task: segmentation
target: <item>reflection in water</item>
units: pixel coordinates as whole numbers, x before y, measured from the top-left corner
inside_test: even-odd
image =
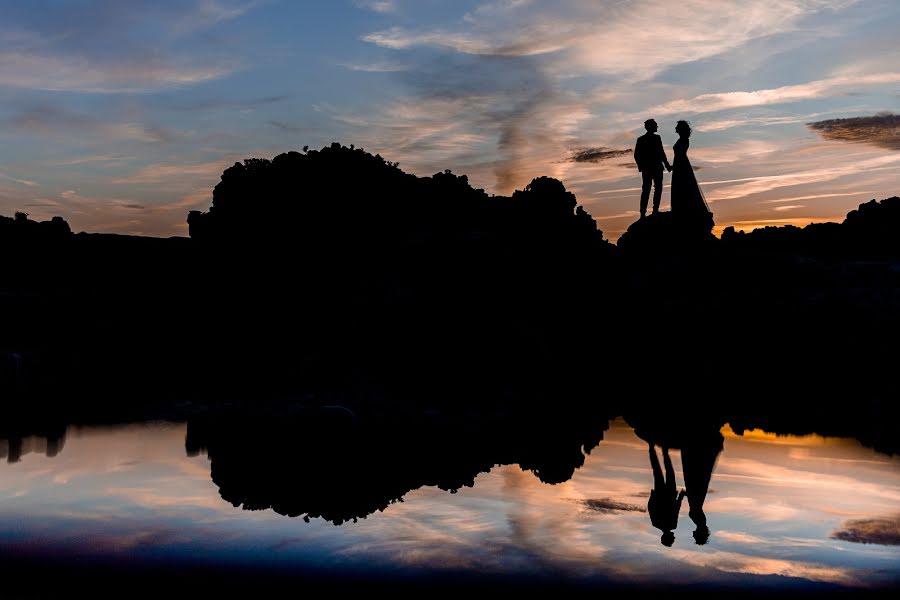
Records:
[[[5,459],[9,463],[18,463],[25,455],[35,452],[40,453],[52,458],[61,452],[65,443],[66,426],[62,425],[37,427],[32,434],[24,435],[14,430],[5,430],[0,426],[0,460]]]
[[[428,485],[453,493],[464,487],[472,487],[476,477],[497,465],[516,464],[533,473],[544,483],[554,484],[566,481],[584,464],[585,457],[602,439],[610,418],[601,414],[584,414],[578,424],[528,421],[505,423],[502,427],[493,422],[459,424],[442,420],[412,419],[396,420],[374,426],[360,422],[344,411],[332,410],[319,415],[291,418],[238,414],[189,421],[186,448],[190,455],[205,450],[211,460],[211,473],[223,499],[247,510],[271,509],[287,517],[322,518],[337,525],[362,518],[402,500],[408,492]]]
[[[687,496],[689,507],[689,517],[696,527],[692,534],[696,544],[704,545],[709,541],[710,533],[704,508],[711,480],[719,455],[723,449],[724,439],[721,432],[724,422],[712,416],[699,416],[673,412],[665,409],[661,411],[651,411],[630,415],[629,420],[635,427],[635,433],[649,445],[651,467],[654,474],[654,489],[651,493],[649,509],[653,524],[663,532],[661,544],[672,547],[675,539],[673,531],[677,526],[678,516],[683,498]],[[669,454],[669,448],[680,448],[685,489],[679,494]],[[666,473],[663,478],[654,446],[662,446]]]
[[[650,498],[648,504],[648,511],[652,524],[662,532],[660,540],[662,544],[669,547],[673,545],[675,538],[673,530],[677,528],[678,516],[685,492],[678,493],[674,470],[669,453],[669,448],[664,446],[662,450],[665,468],[665,478],[662,472],[654,445],[649,443],[650,464],[653,472],[654,486],[650,493]]]
[[[711,431],[697,432],[685,441],[681,451],[682,461],[687,498],[690,507],[689,515],[696,527],[693,533],[694,541],[701,546],[709,541],[710,531],[707,525],[707,519],[703,508],[709,488],[710,483],[719,455],[723,448],[724,439],[720,431]]]
[[[688,438],[671,426],[663,437],[646,425],[635,431],[622,420],[586,419],[580,433],[545,422],[504,431],[488,426],[466,430],[441,422],[370,427],[352,417],[328,414],[316,419],[237,415],[192,421],[189,425],[164,423],[103,429],[69,429],[65,450],[53,459],[33,453],[0,468],[0,558],[70,559],[105,558],[142,564],[169,558],[182,564],[263,565],[288,569],[327,569],[340,574],[372,573],[431,576],[435,573],[524,577],[592,583],[734,586],[770,589],[797,583],[805,588],[894,586],[900,576],[900,546],[890,545],[900,497],[900,459],[868,451],[853,440],[735,433],[729,428],[698,427]],[[652,442],[669,450],[657,456],[662,480],[684,481],[690,516],[671,528],[680,540],[664,548],[645,508],[648,497],[648,445]],[[374,513],[373,517],[337,528],[330,526]],[[698,544],[680,542],[690,530]],[[280,515],[306,516],[309,522]]]

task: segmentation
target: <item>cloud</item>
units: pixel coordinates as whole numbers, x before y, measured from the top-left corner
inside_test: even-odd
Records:
[[[533,56],[560,54],[560,65],[568,69],[649,78],[670,66],[709,58],[739,47],[752,40],[796,30],[801,20],[822,11],[841,8],[850,4],[843,0],[758,0],[750,10],[742,0],[684,0],[677,11],[670,10],[670,3],[664,0],[636,0],[632,2],[604,3],[582,0],[565,0],[554,2],[550,11],[540,6],[528,11],[517,10],[534,3],[510,0],[484,4],[464,16],[462,22],[467,28],[410,29],[395,27],[367,34],[362,39],[386,48],[405,49],[426,46],[467,54],[489,56]],[[678,39],[679,43],[657,52],[647,50],[659,46],[660,40]]]
[[[464,14],[462,20],[429,25],[397,24],[362,35],[364,41],[396,52],[398,64],[405,66],[398,78],[413,93],[394,102],[435,106],[428,124],[460,139],[472,135],[473,144],[448,157],[436,136],[414,134],[414,144],[387,142],[401,151],[393,156],[406,164],[434,164],[431,157],[446,156],[454,166],[467,168],[470,179],[483,181],[486,170],[494,174],[493,192],[506,193],[537,175],[578,178],[583,163],[605,162],[603,151],[623,147],[621,131],[592,138],[607,141],[608,147],[594,154],[588,148],[561,162],[549,152],[558,147],[564,157],[585,144],[580,135],[589,127],[602,132],[614,119],[596,117],[604,105],[635,97],[633,83],[651,79],[668,68],[731,53],[751,41],[795,32],[824,11],[838,11],[853,3],[843,0],[761,0],[749,8],[740,0],[688,0],[675,12],[662,0],[604,3],[581,0],[564,0],[548,5],[524,0],[497,0],[481,3]],[[790,91],[789,87],[769,93],[747,92],[749,100],[722,95],[701,95],[699,106],[757,105],[793,94],[815,95],[822,87]],[[827,82],[833,86],[867,85],[894,79],[846,73]],[[375,135],[374,115],[358,119],[353,130],[369,129],[366,146],[385,146]],[[575,91],[569,82],[590,76],[603,83],[593,91]],[[661,105],[666,111],[681,112],[687,99]],[[662,52],[647,51],[672,38],[680,42]],[[607,181],[622,175],[622,170],[610,163]],[[581,182],[576,192],[586,192],[599,182]],[[735,119],[715,124],[715,130],[736,126]],[[617,79],[629,85],[620,89],[605,84]],[[493,139],[494,152],[486,145]]]
[[[17,178],[0,172],[0,179],[10,181],[22,185],[29,187],[35,187],[39,185],[37,182],[25,179]]]
[[[602,147],[592,147],[575,150],[567,160],[571,162],[595,163],[618,157],[631,155],[632,150],[628,149],[616,149],[600,146]]]
[[[37,90],[100,93],[141,93],[182,87],[220,78],[240,68],[240,61],[225,58],[209,37],[201,38],[191,37],[196,32],[240,16],[255,6],[256,2],[225,2],[221,0],[195,0],[191,2],[173,2],[162,0],[157,2],[119,4],[99,1],[90,1],[49,11],[25,11],[6,20],[0,32],[0,86]]]
[[[900,513],[890,516],[846,521],[840,528],[831,534],[830,538],[855,543],[900,546]]]
[[[18,52],[0,52],[0,86],[7,86],[49,91],[66,91],[99,93],[148,92],[185,86],[220,78],[236,70],[237,63],[220,62],[203,65],[195,65],[181,61],[174,63],[158,59],[149,59],[145,61],[115,61],[97,62],[80,57],[30,54]]]
[[[669,553],[687,563],[726,572],[762,576],[775,575],[815,581],[852,585],[860,583],[850,569],[796,560],[756,557],[733,552],[715,551],[704,554],[678,550]]]
[[[289,99],[289,95],[273,95],[243,100],[233,100],[218,98],[171,107],[172,109],[182,111],[201,111],[224,110],[233,110],[244,111],[253,110],[261,106],[277,103]]]
[[[396,0],[356,0],[356,5],[361,8],[367,9],[378,13],[385,14],[396,12],[398,8]]]
[[[190,183],[199,181],[212,183],[210,190],[223,171],[232,164],[226,160],[216,160],[211,162],[193,164],[175,163],[161,163],[148,165],[133,172],[114,179],[111,183],[118,184],[141,185],[157,185],[171,183],[180,186],[190,185]]]
[[[241,16],[260,4],[259,0],[240,2],[233,2],[218,0],[198,0],[195,4],[193,10],[189,10],[185,16],[178,23],[175,30],[186,31],[192,31],[198,29],[206,28],[224,21],[234,19]]]
[[[378,73],[387,73],[404,71],[409,69],[408,66],[398,63],[386,62],[364,63],[341,62],[337,65],[352,71]]]
[[[717,539],[723,539],[730,542],[762,546],[769,543],[770,540],[742,532],[735,532],[724,530],[726,531],[717,531],[715,535]]]
[[[746,116],[727,119],[723,119],[703,122],[697,125],[696,129],[701,132],[705,132],[722,131],[736,127],[755,126],[761,126],[766,127],[770,126],[802,123],[826,113],[815,113],[803,116],[772,116],[750,117]]]
[[[830,93],[851,88],[900,82],[900,72],[885,72],[863,75],[850,75],[833,77],[801,84],[749,91],[734,91],[702,94],[691,98],[670,101],[649,109],[646,113],[661,114],[704,113],[774,104],[788,103],[824,97]],[[735,123],[727,122],[716,125],[721,129],[727,128]]]
[[[540,175],[557,175],[566,168],[558,161],[575,144],[578,121],[587,115],[581,101],[560,91],[553,80],[529,57],[475,56],[442,53],[437,56],[419,60],[407,71],[398,74],[398,81],[404,85],[407,96],[363,114],[334,114],[335,118],[355,131],[357,143],[430,174],[451,164],[465,166],[472,180],[500,193],[507,193]]]
[[[119,164],[134,158],[133,156],[110,154],[99,154],[97,155],[89,155],[77,156],[66,159],[49,161],[45,164],[52,166],[70,166],[94,163]]]
[[[130,140],[146,142],[171,142],[179,137],[179,133],[168,128],[149,126],[136,122],[116,122],[103,120],[50,105],[32,107],[11,116],[6,121],[7,127],[18,131],[68,139],[74,134],[88,135],[109,140]]]
[[[793,202],[803,200],[815,200],[825,198],[867,195],[873,192],[860,190],[858,191],[835,193],[830,193],[816,194],[775,199],[771,200],[766,200],[765,203],[770,204],[776,204],[788,202]]]
[[[149,200],[139,191],[130,189],[119,195],[111,195],[100,192],[83,192],[72,189],[64,190],[55,195],[18,199],[18,207],[23,208],[36,220],[45,220],[57,215],[64,216],[75,231],[103,232],[161,236],[187,235],[186,214],[191,209],[208,209],[212,198],[209,186],[199,186],[192,191],[181,193],[175,192],[168,194],[165,200]]]
[[[703,187],[721,184],[731,184],[722,189],[717,189],[706,195],[709,201],[733,200],[781,188],[809,184],[817,184],[864,172],[871,173],[883,170],[900,170],[900,155],[888,155],[853,161],[847,161],[837,165],[796,171],[788,173],[744,178],[728,181],[700,183]]]
[[[583,505],[587,507],[590,511],[596,512],[602,514],[616,514],[620,512],[646,512],[646,508],[637,505],[619,502],[609,498],[601,498],[599,499],[586,499],[582,501]]]
[[[291,125],[291,124],[276,120],[270,120],[266,123],[283,132],[288,133],[296,134],[309,132],[311,128],[301,126]]]
[[[900,150],[900,115],[889,113],[882,113],[870,116],[832,119],[808,123],[807,126],[825,139],[830,140],[858,143],[866,143],[891,150]]]

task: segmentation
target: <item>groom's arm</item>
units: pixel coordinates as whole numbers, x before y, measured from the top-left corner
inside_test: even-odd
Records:
[[[636,143],[634,151],[634,159],[637,165],[639,172],[641,171],[640,149],[641,143],[640,137]]]
[[[657,138],[659,145],[659,153],[661,157],[662,161],[665,166],[667,170],[671,171],[672,168],[667,158],[661,138]]]

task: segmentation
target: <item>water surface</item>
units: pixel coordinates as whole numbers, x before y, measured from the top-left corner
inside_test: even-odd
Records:
[[[671,547],[664,545],[646,510],[653,481],[647,446],[623,420],[615,420],[570,479],[551,486],[517,464],[495,466],[452,493],[425,484],[355,523],[351,518],[339,526],[323,518],[292,518],[275,511],[285,502],[274,500],[275,509],[247,510],[222,499],[236,495],[214,483],[207,453],[185,450],[186,424],[165,422],[109,427],[69,427],[63,440],[25,439],[19,448],[0,441],[0,517],[0,558],[12,556],[40,561],[112,561],[117,564],[159,564],[175,561],[185,565],[252,566],[338,573],[417,577],[461,573],[476,577],[531,578],[591,584],[715,585],[785,589],[795,587],[885,588],[898,585],[900,570],[900,458],[880,454],[852,440],[814,436],[777,436],[756,430],[738,436],[727,427],[703,507],[710,532],[707,544],[696,544],[685,500]],[[318,459],[306,451],[290,458],[284,479],[299,477]],[[681,453],[670,451],[679,489],[684,486]],[[247,449],[255,461],[284,460],[260,448]],[[340,482],[352,505],[355,480]]]

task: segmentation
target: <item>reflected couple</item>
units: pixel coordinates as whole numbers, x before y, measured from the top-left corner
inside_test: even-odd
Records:
[[[661,543],[666,546],[672,546],[675,539],[674,531],[677,527],[678,516],[685,493],[684,489],[679,493],[677,489],[677,484],[668,448],[663,445],[662,450],[665,468],[665,475],[664,477],[654,444],[648,444],[651,467],[653,472],[654,486],[651,491],[648,503],[648,512],[652,524],[663,532],[661,538]]]
[[[653,474],[653,486],[648,504],[648,511],[652,524],[662,532],[660,542],[670,548],[674,543],[679,514],[683,499],[687,496],[689,507],[689,515],[695,526],[693,536],[696,544],[703,545],[708,542],[710,534],[703,506],[708,493],[711,479],[719,455],[723,449],[724,439],[721,433],[716,429],[707,431],[691,431],[678,437],[674,442],[670,438],[661,446],[665,471],[661,468],[654,442],[648,441],[650,463]],[[669,443],[676,443],[680,446],[685,488],[679,492],[675,473],[669,453]]]
[[[541,482],[552,485],[570,480],[602,439],[613,415],[595,411],[562,418],[507,417],[503,420],[458,420],[420,416],[374,422],[334,409],[290,417],[236,413],[190,420],[186,443],[189,454],[206,453],[211,461],[211,476],[224,500],[248,510],[271,510],[290,517],[319,518],[337,525],[383,511],[412,491],[428,485],[453,493],[464,487],[473,487],[477,476],[501,465],[517,465],[535,475]],[[724,446],[719,423],[711,423],[704,427],[684,427],[678,435],[654,435],[638,428],[637,435],[647,441],[654,483],[647,509],[652,523],[663,532],[661,542],[670,547],[674,542],[682,500],[687,498],[697,544],[705,544],[710,535],[703,507],[718,456]],[[669,449],[681,450],[685,489],[680,491]],[[658,457],[655,445],[661,448],[663,458]]]

